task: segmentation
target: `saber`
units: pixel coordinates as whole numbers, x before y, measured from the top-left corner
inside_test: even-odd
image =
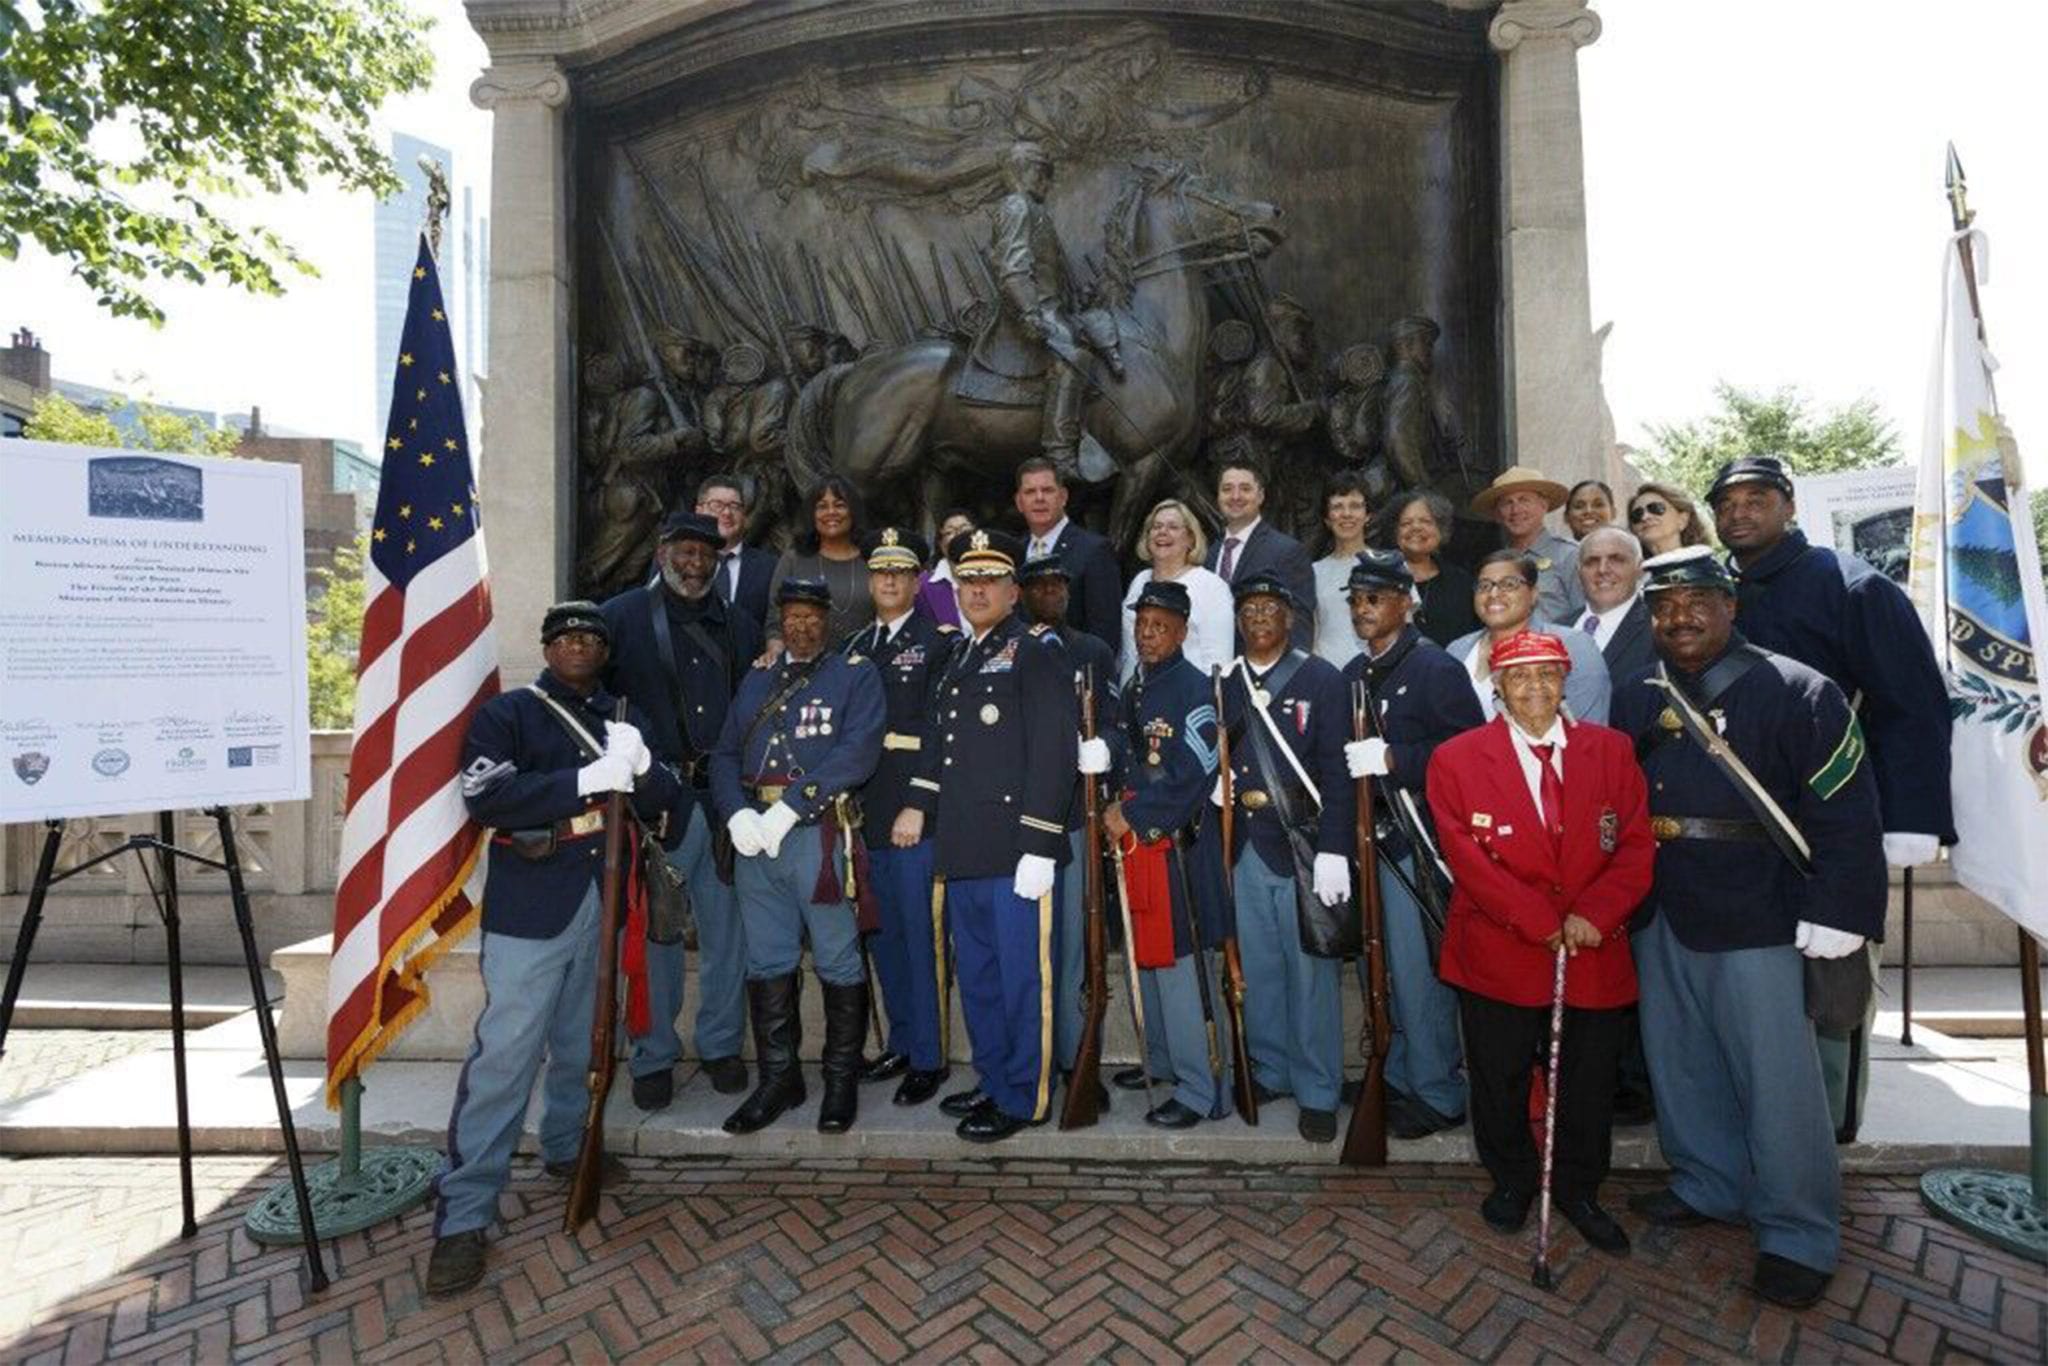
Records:
[[[1118,889],[1120,915],[1123,934],[1132,1018],[1139,1045],[1139,1066],[1145,1080],[1148,1112],[1157,1108],[1154,1095],[1154,1080],[1149,1069],[1149,1045],[1145,1026],[1140,977],[1135,955],[1135,942],[1124,858],[1120,839],[1112,839],[1110,844]]]

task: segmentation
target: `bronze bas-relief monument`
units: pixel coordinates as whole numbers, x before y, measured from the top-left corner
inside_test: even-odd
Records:
[[[782,535],[804,484],[832,469],[851,475],[879,514],[927,521],[955,502],[991,511],[1005,504],[1016,464],[1044,452],[1075,474],[1078,509],[1127,544],[1146,506],[1172,492],[1204,504],[1218,461],[1250,457],[1272,475],[1275,518],[1300,526],[1328,472],[1359,468],[1379,492],[1426,483],[1459,500],[1499,468],[1503,446],[1497,68],[1482,15],[1429,4],[977,5],[856,3],[829,7],[758,5],[714,14],[568,72],[578,92],[569,123],[577,432],[576,580],[588,592],[613,590],[643,574],[658,513],[712,468],[738,468],[757,486],[756,536]]]

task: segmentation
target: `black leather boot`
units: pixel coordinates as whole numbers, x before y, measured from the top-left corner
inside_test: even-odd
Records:
[[[793,972],[784,977],[748,982],[747,992],[756,1046],[759,1084],[739,1109],[724,1121],[723,1127],[727,1133],[746,1134],[760,1130],[807,1098],[798,1056],[801,1038],[799,1006],[800,974]]]
[[[868,988],[865,982],[846,985],[823,983],[825,1038],[822,1056],[824,1091],[818,1122],[820,1133],[842,1133],[851,1128],[857,1113],[863,1047],[868,1020]]]

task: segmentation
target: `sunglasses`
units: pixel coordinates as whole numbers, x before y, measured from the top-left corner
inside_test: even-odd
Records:
[[[1655,500],[1647,500],[1632,507],[1629,514],[1630,523],[1638,522],[1665,515],[1671,509],[1667,503]]]

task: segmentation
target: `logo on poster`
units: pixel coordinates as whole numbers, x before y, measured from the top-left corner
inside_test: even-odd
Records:
[[[203,770],[206,766],[206,760],[197,754],[192,746],[182,746],[173,757],[167,758],[164,763],[165,772],[185,772]]]
[[[12,761],[13,770],[20,781],[26,785],[33,786],[46,774],[50,766],[51,760],[47,754],[36,751],[27,751],[15,756]]]
[[[104,777],[115,777],[125,772],[130,765],[130,757],[126,750],[118,748],[106,748],[94,754],[91,764],[95,772]]]

